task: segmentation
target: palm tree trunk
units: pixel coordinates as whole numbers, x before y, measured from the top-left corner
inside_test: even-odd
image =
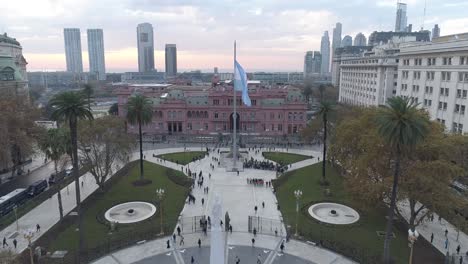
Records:
[[[142,140],[142,133],[141,124],[141,120],[138,120],[139,130],[139,134],[140,152],[140,180],[143,180],[144,178],[143,161],[143,157]]]
[[[326,159],[327,141],[327,113],[324,113],[323,118],[324,127],[323,144],[323,149],[322,168],[322,180],[325,185],[326,181]]]
[[[57,183],[58,187],[58,190],[57,195],[59,208],[60,220],[64,219],[63,218],[63,210],[61,194],[61,186],[60,182]],[[57,164],[58,161],[54,161],[55,172],[55,176],[58,177],[58,173]]]
[[[78,157],[77,134],[77,117],[70,117],[70,131],[72,147],[72,155],[73,171],[73,175],[75,180],[76,200],[77,205],[76,210],[78,214],[79,241],[78,255],[78,259],[81,252],[82,252],[84,243],[84,232],[82,222],[81,200],[80,195],[80,188],[78,168]]]
[[[399,145],[397,145],[396,154],[395,166],[393,184],[391,198],[390,202],[390,206],[388,209],[388,217],[387,221],[385,238],[384,245],[384,263],[387,264],[391,263],[390,260],[390,247],[392,236],[392,232],[393,220],[395,211],[397,194],[398,183],[400,171],[401,154],[401,150]]]

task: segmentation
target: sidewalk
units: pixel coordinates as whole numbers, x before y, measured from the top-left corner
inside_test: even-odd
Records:
[[[439,222],[439,216],[436,214],[434,214],[434,220],[430,221],[427,217],[416,229],[422,237],[423,237],[429,242],[431,242],[431,234],[435,235],[432,245],[444,255],[448,252],[451,254],[456,254],[456,249],[459,244],[461,248],[460,253],[464,258],[464,263],[468,263],[468,257],[466,254],[468,250],[468,236],[461,231],[457,232],[457,230],[454,226],[444,219]],[[408,222],[410,214],[410,210],[408,202],[399,202],[398,206],[402,214]],[[445,242],[448,237],[448,249],[445,248]],[[445,235],[445,230],[448,230],[447,237]],[[458,264],[459,259],[459,255],[456,259]],[[458,232],[458,241],[457,238],[457,234]],[[418,207],[421,205],[419,203]]]
[[[27,164],[23,166],[23,171],[24,171],[23,175],[27,174],[29,169],[30,174],[31,173],[40,168],[47,165],[51,162],[50,160],[44,163],[45,156],[41,153],[32,157],[32,162]],[[0,175],[0,186],[5,183],[9,181],[12,173],[10,171]],[[12,177],[20,177],[22,176],[15,175]]]

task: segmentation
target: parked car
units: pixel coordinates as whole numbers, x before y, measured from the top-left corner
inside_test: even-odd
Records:
[[[73,166],[70,166],[65,170],[66,176],[70,176],[73,170]]]
[[[49,185],[52,185],[62,180],[66,176],[66,172],[64,171],[62,171],[57,174],[53,173],[53,175],[52,173],[48,180]]]
[[[28,195],[32,197],[37,195],[43,192],[48,186],[47,181],[45,180],[40,180],[32,184],[28,187]]]

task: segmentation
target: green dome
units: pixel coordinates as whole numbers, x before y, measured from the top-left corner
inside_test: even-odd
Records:
[[[20,44],[16,39],[8,37],[6,33],[5,33],[1,35],[0,36],[0,43],[2,42],[16,45],[20,46]]]

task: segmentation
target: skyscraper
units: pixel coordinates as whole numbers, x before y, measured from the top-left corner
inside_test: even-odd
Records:
[[[440,37],[440,29],[438,25],[439,24],[435,24],[434,28],[432,30],[432,38],[435,38]]]
[[[177,53],[176,44],[166,44],[165,49],[165,70],[166,76],[175,76],[177,73]]]
[[[353,46],[351,45],[353,45],[352,38],[351,36],[347,35],[343,38],[343,39],[341,43],[341,47]]]
[[[88,29],[87,32],[88,43],[89,65],[89,69],[90,73],[97,73],[97,80],[106,80],[105,67],[104,43],[103,36],[103,29]]]
[[[336,26],[333,30],[332,48],[332,54],[333,54],[335,49],[341,47],[341,43],[342,25],[341,23],[336,23]]]
[[[147,72],[155,70],[154,57],[154,49],[153,28],[150,23],[141,23],[143,24],[138,24],[137,29],[137,33],[138,55],[138,64],[139,72]]]
[[[305,56],[304,59],[304,69],[303,73],[304,75],[304,79],[308,78],[312,73],[313,57],[313,51],[307,51]]]
[[[333,30],[332,47],[331,54],[331,58],[333,58],[336,47],[337,48],[341,47],[341,40],[342,28],[342,24],[338,22]],[[331,68],[333,69],[333,59],[331,63],[332,64]]]
[[[366,46],[367,44],[367,40],[365,36],[365,35],[360,32],[360,33],[357,34],[354,40],[354,46]]]
[[[329,38],[328,31],[325,31],[323,37],[322,35],[321,44],[321,49],[320,51],[322,56],[321,67],[321,74],[323,75],[327,75],[329,74],[330,58],[330,43]]]
[[[406,3],[400,3],[398,0],[397,6],[396,17],[395,28],[395,32],[405,32],[407,28],[407,7]]]
[[[82,55],[81,50],[81,45],[80,28],[65,28],[64,31],[65,53],[66,57],[66,63],[67,71],[77,73],[83,73]]]

